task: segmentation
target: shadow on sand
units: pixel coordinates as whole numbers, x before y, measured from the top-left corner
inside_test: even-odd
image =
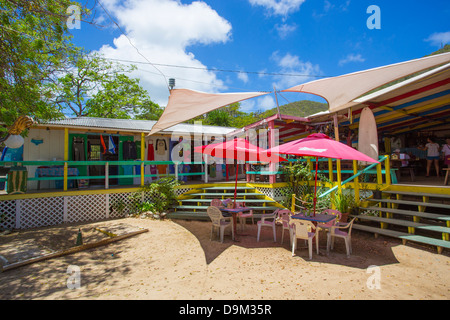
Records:
[[[316,253],[314,244],[313,251],[312,262],[317,262],[331,264],[335,264],[364,269],[372,265],[380,266],[399,263],[392,250],[393,247],[401,245],[401,241],[395,239],[382,237],[376,238],[370,234],[353,230],[352,233],[352,255],[347,259],[345,245],[343,239],[336,239],[334,249],[327,255],[326,245],[327,241],[325,232],[321,232],[319,240],[319,256]],[[238,235],[235,242],[231,237],[231,232],[229,228],[225,229],[224,242],[221,244],[216,231],[214,231],[211,239],[211,221],[172,220],[193,234],[198,240],[205,254],[206,263],[210,264],[221,254],[232,246],[239,246],[247,249],[278,248],[285,251],[286,255],[291,256],[292,250],[290,244],[289,233],[285,231],[284,236],[283,243],[281,243],[281,237],[282,233],[281,226],[277,226],[277,241],[273,242],[273,234],[271,228],[262,228],[259,242],[257,242],[257,225],[247,224],[243,231],[238,229]],[[298,246],[293,259],[299,258],[309,261],[308,248],[304,241],[298,239]]]

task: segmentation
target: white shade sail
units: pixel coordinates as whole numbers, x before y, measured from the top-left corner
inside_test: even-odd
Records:
[[[153,126],[149,135],[151,135],[163,130],[211,111],[230,104],[262,95],[268,94],[268,92],[255,92],[233,93],[207,93],[184,89],[173,89],[171,92],[168,103],[157,123]]]
[[[282,91],[285,92],[302,92],[314,94],[322,97],[327,100],[330,112],[336,112],[357,104],[353,100],[374,89],[391,82],[409,75],[450,62],[450,52],[394,64],[366,70],[335,77],[312,81],[305,84],[298,85]]]

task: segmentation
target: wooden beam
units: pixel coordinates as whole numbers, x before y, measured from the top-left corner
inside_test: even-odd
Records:
[[[23,266],[34,263],[71,254],[105,245],[127,238],[133,236],[146,232],[148,232],[148,229],[145,229],[134,232],[106,239],[93,243],[86,244],[78,246],[65,250],[60,251],[50,254],[35,258],[30,259],[12,264],[3,266],[3,267],[0,271],[2,272],[17,268]]]
[[[450,83],[450,79],[445,79],[435,83],[419,88],[403,94],[394,97],[380,102],[374,103],[372,103],[368,102],[367,104],[371,109],[375,108],[379,108],[383,106],[385,106],[394,102],[402,100],[434,89],[445,85]],[[362,112],[362,109],[361,109],[354,111],[353,116]]]

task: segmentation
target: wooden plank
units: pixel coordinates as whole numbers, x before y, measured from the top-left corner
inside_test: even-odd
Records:
[[[438,253],[442,253],[442,248],[450,248],[450,241],[447,241],[428,237],[408,234],[406,233],[395,231],[387,229],[382,229],[358,224],[354,224],[352,228],[359,230],[369,232],[376,234],[380,234],[401,239],[405,245],[407,241],[411,241],[436,246],[438,251]]]
[[[265,202],[273,203],[277,201],[273,200],[257,199],[248,199],[242,200],[244,199],[240,200],[238,198],[236,202],[257,203],[267,203]],[[186,202],[211,202],[212,199],[198,199],[194,198],[192,199],[178,199],[179,201]]]
[[[436,214],[432,213],[415,211],[403,210],[390,208],[386,208],[373,206],[374,207],[361,208],[359,209],[366,210],[373,210],[378,211],[387,212],[404,215],[421,217],[426,218],[435,219],[437,220],[450,221],[450,214],[449,216]]]
[[[358,215],[352,217],[356,217],[359,219],[373,221],[377,222],[390,224],[394,225],[398,225],[420,229],[425,230],[434,231],[444,233],[450,233],[450,228],[441,226],[435,226],[427,224],[410,221],[390,218],[376,217],[375,216]]]
[[[30,264],[46,260],[71,254],[105,245],[122,240],[123,239],[137,235],[148,231],[148,229],[141,230],[122,235],[106,239],[93,243],[78,246],[65,250],[60,251],[39,257],[4,266],[0,271],[1,272],[7,271],[13,269]]]
[[[380,202],[387,203],[402,204],[414,206],[433,207],[439,208],[450,209],[450,204],[444,204],[432,202],[431,202],[409,201],[405,200],[384,199],[382,199],[376,200]]]
[[[227,196],[234,197],[234,193],[222,193],[218,192],[216,193],[190,193],[189,196]],[[264,194],[260,193],[248,193],[242,194],[240,193],[236,195],[239,196],[264,196]]]
[[[383,191],[383,193],[390,194],[394,194],[410,196],[423,197],[423,196],[437,198],[442,198],[450,200],[450,189],[448,194],[428,193],[422,193],[405,191],[401,191],[385,190],[387,191]]]

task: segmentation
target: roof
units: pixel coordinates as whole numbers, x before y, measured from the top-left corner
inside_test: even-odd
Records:
[[[120,119],[85,117],[79,117],[75,118],[69,118],[58,120],[48,121],[41,124],[45,126],[58,127],[85,128],[137,132],[143,132],[148,133],[157,122],[153,120],[142,120]],[[187,124],[181,123],[161,131],[161,134],[168,134],[173,132],[182,133],[199,133],[211,135],[217,134],[218,135],[224,135],[235,130],[237,128],[228,127]]]
[[[316,80],[284,90],[282,92],[304,92],[314,94],[322,97],[328,101],[330,112],[335,112],[346,109],[357,104],[354,100],[367,93],[386,84],[421,71],[436,67],[450,62],[450,53],[444,53],[436,55],[380,67],[343,75],[335,77]]]
[[[392,135],[415,131],[433,129],[443,126],[448,129],[450,122],[450,63],[394,85],[355,100],[356,104],[351,108],[352,112],[352,117],[351,122],[348,117],[339,124],[342,126],[347,126],[352,129],[358,127],[359,123],[359,117],[363,108],[369,107],[374,114],[377,125],[378,132],[385,135]],[[349,114],[346,110],[341,116]]]

